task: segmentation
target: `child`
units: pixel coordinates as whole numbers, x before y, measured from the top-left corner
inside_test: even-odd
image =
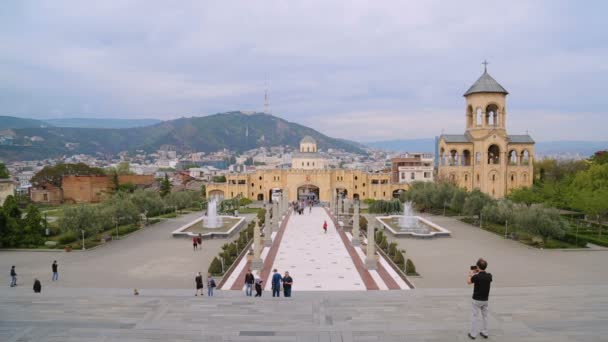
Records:
[[[262,281],[260,278],[256,278],[255,283],[255,289],[256,293],[255,297],[261,297],[262,295]]]
[[[215,280],[213,278],[211,274],[212,273],[208,273],[208,294],[209,297],[213,296],[214,290],[214,289],[216,286]]]

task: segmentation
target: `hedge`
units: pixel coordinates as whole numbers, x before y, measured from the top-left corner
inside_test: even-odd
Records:
[[[414,263],[410,260],[412,259],[407,259],[407,261],[405,265],[405,269],[406,275],[410,275],[417,276],[418,274],[416,271],[416,269]]]

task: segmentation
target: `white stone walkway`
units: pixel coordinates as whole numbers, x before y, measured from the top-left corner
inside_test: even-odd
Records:
[[[365,290],[364,284],[332,221],[323,208],[315,206],[310,214],[307,209],[303,215],[292,214],[287,225],[275,260],[272,269],[276,268],[283,275],[285,271],[289,271],[294,280],[293,291],[328,291]],[[328,232],[324,233],[322,227],[325,220],[328,225]],[[270,289],[270,278],[266,283],[266,289]]]

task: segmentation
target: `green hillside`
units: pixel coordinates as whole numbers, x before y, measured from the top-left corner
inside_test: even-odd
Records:
[[[231,150],[240,151],[258,147],[284,145],[297,146],[302,137],[309,135],[316,139],[321,149],[336,148],[352,152],[363,153],[358,144],[328,137],[308,127],[286,121],[277,117],[261,113],[248,115],[238,112],[229,112],[202,117],[181,118],[146,127],[122,129],[78,128],[58,127],[13,129],[16,134],[15,145],[8,148],[0,148],[0,158],[7,160],[29,159],[34,156],[56,157],[65,154],[83,153],[88,154],[112,154],[122,151],[131,151],[142,149],[148,152],[156,151],[163,145],[174,145],[181,151],[194,151],[211,152],[226,148]],[[42,138],[42,141],[30,141],[33,136]]]
[[[9,116],[0,116],[0,130],[10,129],[31,128],[37,128],[41,127],[52,126],[45,122],[39,120]]]

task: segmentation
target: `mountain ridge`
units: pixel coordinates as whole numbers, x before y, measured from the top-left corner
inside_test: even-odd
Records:
[[[242,151],[258,147],[267,146],[288,145],[296,148],[303,136],[309,135],[316,139],[321,149],[335,148],[357,153],[365,153],[357,143],[329,137],[313,129],[275,116],[262,113],[246,114],[239,111],[234,111],[199,117],[180,118],[161,122],[150,126],[131,128],[85,128],[63,127],[32,127],[12,129],[15,133],[14,146],[0,146],[0,158],[7,160],[21,160],[42,159],[75,154],[106,155],[126,151],[143,150],[150,153],[165,145],[172,145],[184,152],[213,152],[225,148],[236,151]],[[34,142],[31,137],[37,137]]]

